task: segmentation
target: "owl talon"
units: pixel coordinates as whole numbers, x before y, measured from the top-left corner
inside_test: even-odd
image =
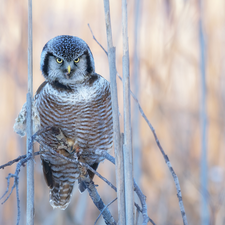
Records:
[[[76,139],[75,141],[72,139],[68,138],[65,136],[60,128],[52,127],[53,131],[56,135],[56,137],[58,141],[59,145],[58,144],[57,150],[65,150],[69,153],[72,154],[76,153],[75,154],[79,152],[79,147]]]

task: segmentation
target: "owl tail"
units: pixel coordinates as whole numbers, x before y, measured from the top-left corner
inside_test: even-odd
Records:
[[[60,183],[56,183],[50,191],[50,199],[49,201],[52,207],[55,208],[59,208],[63,210],[65,210],[69,204],[71,199],[73,187],[74,186],[66,182],[61,183],[60,181]]]
[[[66,209],[70,202],[75,181],[77,178],[76,176],[77,172],[77,168],[74,167],[74,164],[71,164],[67,162],[62,162],[64,161],[57,162],[56,160],[49,161],[43,160],[44,156],[42,154],[42,163],[43,171],[46,182],[50,189],[50,198],[49,202],[53,208],[59,208],[63,210]],[[46,155],[45,156],[47,159]]]

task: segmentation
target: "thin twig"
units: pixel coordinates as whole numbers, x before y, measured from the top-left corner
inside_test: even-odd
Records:
[[[20,156],[17,158],[8,162],[9,163],[4,164],[0,166],[0,169],[4,169],[5,167],[10,166],[15,163],[27,157],[27,155],[24,155]],[[34,152],[34,156],[36,156],[40,154],[39,150],[38,152]]]
[[[138,211],[142,213],[142,209],[140,207],[137,203],[134,203],[134,204],[136,207]],[[154,225],[156,225],[153,220],[149,217],[148,218],[149,222],[150,222]]]
[[[106,54],[108,57],[108,53],[105,49],[98,41],[95,37],[91,28],[88,22],[88,26],[90,30],[93,37],[93,38],[103,50]]]
[[[149,221],[149,218],[147,212],[146,196],[144,196],[144,195],[134,179],[133,178],[134,185],[134,189],[140,200],[142,207],[143,222],[142,225],[147,225],[148,221]]]
[[[14,183],[12,187],[10,192],[7,197],[2,204],[4,204],[8,199],[11,195],[14,188],[16,188],[17,204],[17,211],[18,209],[17,218],[17,223],[15,224],[19,225],[20,217],[20,207],[19,190],[19,185],[18,187],[19,181],[19,174],[21,166],[22,166],[31,159],[34,157],[32,156],[34,155],[30,154],[24,158],[23,156],[20,161],[18,163],[16,167],[15,173],[13,174],[10,173],[7,177],[7,189],[6,191],[0,199],[1,199],[8,193],[9,189],[9,182],[11,178],[14,178]]]
[[[109,206],[118,199],[117,198],[117,197],[114,199],[105,206],[100,213],[95,222],[94,225],[96,225],[98,220],[106,208],[108,208],[108,206]]]

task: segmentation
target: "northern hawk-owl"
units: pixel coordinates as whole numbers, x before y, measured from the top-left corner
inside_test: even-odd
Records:
[[[110,87],[109,82],[100,75],[95,73],[95,68],[93,56],[88,46],[82,39],[72,36],[63,35],[54,38],[47,42],[43,49],[41,56],[41,71],[45,78],[45,82],[41,84],[34,97],[33,102],[33,118],[36,131],[41,128],[50,127],[54,128],[41,134],[44,143],[59,153],[70,158],[74,158],[74,154],[78,152],[79,156],[78,160],[86,163],[96,170],[103,157],[92,153],[96,150],[110,150],[113,142],[113,126]],[[80,173],[79,169],[76,164],[67,161],[53,154],[43,147],[40,146],[43,171],[46,182],[50,189],[50,203],[53,208],[58,208],[65,209],[68,205],[70,201],[74,184]],[[14,126],[14,130],[22,136],[25,135],[26,119],[26,102],[18,117]],[[62,147],[59,140],[63,137],[67,140],[69,147]],[[85,185],[81,182],[79,186],[81,192],[85,190]],[[93,179],[94,174],[88,170],[89,175]]]

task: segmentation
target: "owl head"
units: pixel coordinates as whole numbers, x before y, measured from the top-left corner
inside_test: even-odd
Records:
[[[74,36],[62,35],[54,38],[47,42],[42,51],[41,58],[41,70],[46,80],[51,83],[57,82],[61,84],[66,86],[70,86],[79,83],[81,83],[87,79],[91,74],[95,72],[95,68],[93,56],[86,42],[79,38]]]

